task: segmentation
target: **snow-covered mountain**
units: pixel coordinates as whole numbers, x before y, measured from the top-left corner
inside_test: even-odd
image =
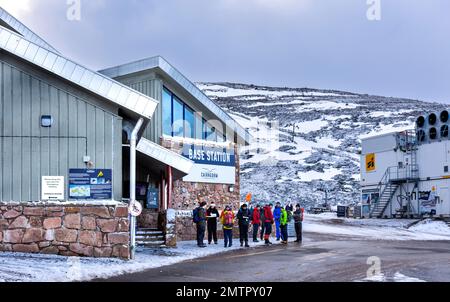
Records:
[[[280,88],[230,83],[198,83],[198,87],[214,100],[253,135],[255,141],[251,146],[242,148],[241,161],[241,195],[251,192],[257,201],[301,202],[305,206],[322,204],[325,199],[324,189],[329,191],[329,202],[333,204],[342,203],[348,204],[359,201],[359,186],[360,136],[374,133],[413,128],[415,117],[426,112],[443,109],[445,105],[414,100],[357,94],[348,92],[302,88]]]

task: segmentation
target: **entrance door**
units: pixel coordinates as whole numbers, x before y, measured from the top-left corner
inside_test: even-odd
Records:
[[[449,187],[440,187],[439,192],[440,201],[437,205],[437,214],[440,215],[450,215],[450,204]]]

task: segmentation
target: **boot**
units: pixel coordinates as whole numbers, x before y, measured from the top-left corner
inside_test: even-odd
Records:
[[[248,243],[249,242],[245,242],[245,246],[246,248],[250,247]]]
[[[240,246],[243,247],[244,243],[242,242],[240,242]]]

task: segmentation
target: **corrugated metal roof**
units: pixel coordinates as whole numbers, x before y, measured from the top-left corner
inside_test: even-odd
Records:
[[[116,78],[122,76],[155,68],[159,68],[180,85],[189,93],[198,100],[231,129],[236,132],[239,137],[243,139],[248,143],[251,138],[250,134],[219,106],[207,96],[194,84],[183,75],[173,66],[160,56],[158,56],[149,58],[99,71],[99,72],[112,78]]]
[[[0,8],[0,19],[2,20],[9,26],[19,33],[28,40],[34,43],[39,46],[56,53],[60,53],[57,50],[31,30],[18,20],[1,7]]]
[[[136,150],[156,160],[172,167],[186,174],[189,174],[192,168],[194,163],[188,159],[155,143],[152,142],[144,138],[141,138],[137,146]]]
[[[26,39],[18,34],[5,28],[0,26],[0,47],[6,51],[42,68],[88,90],[146,118],[151,119],[156,108],[159,102],[152,98],[134,90],[102,74],[92,71],[85,67],[79,64]]]

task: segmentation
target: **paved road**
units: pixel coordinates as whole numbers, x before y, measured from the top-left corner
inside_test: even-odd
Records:
[[[367,262],[368,258],[374,256],[379,257],[381,261],[381,271],[385,277],[384,281],[395,281],[404,280],[405,276],[426,281],[450,281],[450,241],[436,241],[432,242],[412,241],[378,241],[354,240],[345,237],[327,236],[315,234],[308,234],[305,241],[301,246],[291,242],[288,246],[275,245],[268,247],[262,247],[233,251],[160,268],[121,276],[102,281],[139,282],[240,282],[252,281],[254,282],[265,281],[275,282],[280,281],[360,281],[367,277],[369,266]]]

